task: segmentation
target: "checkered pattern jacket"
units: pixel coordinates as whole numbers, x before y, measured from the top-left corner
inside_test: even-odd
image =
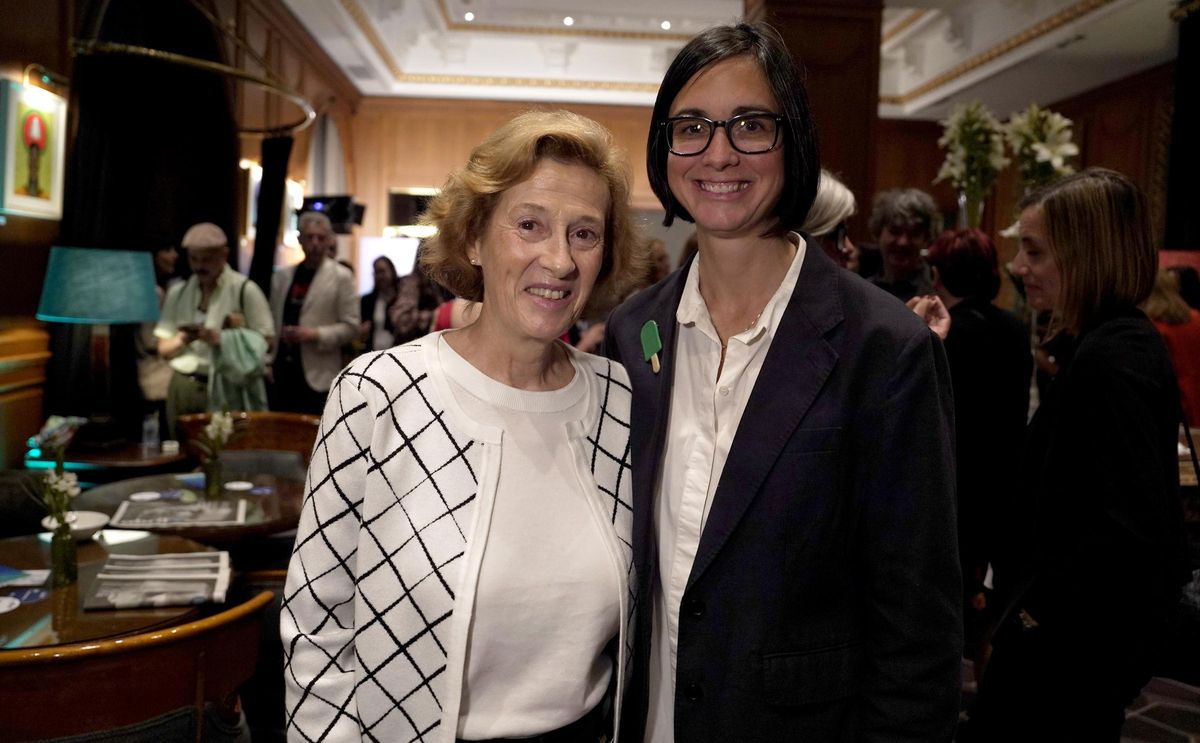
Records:
[[[453,742],[459,715],[467,638],[475,590],[499,472],[501,431],[472,422],[458,407],[437,359],[437,333],[409,344],[360,357],[342,372],[331,389],[308,473],[305,498],[282,603],[281,630],[285,652],[286,718],[289,740],[371,740]],[[631,391],[623,366],[572,350],[577,363],[586,372],[592,411],[587,421],[567,433],[583,472],[590,471],[594,485],[593,514],[603,522],[610,555],[631,591],[622,591],[616,701],[621,699],[632,646],[631,620],[636,603],[632,590],[629,421]]]

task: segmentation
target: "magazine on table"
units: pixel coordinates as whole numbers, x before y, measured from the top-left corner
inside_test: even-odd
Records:
[[[209,602],[224,603],[229,585],[231,574],[228,551],[170,554],[144,555],[110,555],[97,577],[84,603],[84,609],[119,609],[195,605]]]
[[[125,528],[148,529],[171,527],[240,525],[245,523],[247,505],[244,499],[234,501],[226,500],[184,503],[157,501],[144,502],[127,500],[121,503],[111,521],[110,526]]]

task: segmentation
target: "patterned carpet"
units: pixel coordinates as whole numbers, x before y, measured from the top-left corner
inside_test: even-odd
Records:
[[[1200,689],[1177,681],[1161,678],[1154,678],[1146,686],[1137,700],[1128,708],[1126,722],[1122,732],[1122,743],[1200,743]]]

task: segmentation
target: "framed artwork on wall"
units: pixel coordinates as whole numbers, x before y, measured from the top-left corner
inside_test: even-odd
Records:
[[[64,175],[67,116],[67,103],[65,99],[39,87],[3,80],[0,84],[0,181],[0,213],[51,219],[61,219]]]

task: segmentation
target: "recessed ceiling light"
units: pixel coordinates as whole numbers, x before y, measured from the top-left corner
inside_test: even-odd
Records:
[[[667,31],[671,29],[671,22],[668,20],[663,20],[660,25],[663,31]]]
[[[466,12],[464,15],[464,20],[467,22],[472,22],[475,18],[475,14],[472,12]]]
[[[574,22],[574,18],[570,16],[563,17],[563,24],[566,26],[573,26]]]

